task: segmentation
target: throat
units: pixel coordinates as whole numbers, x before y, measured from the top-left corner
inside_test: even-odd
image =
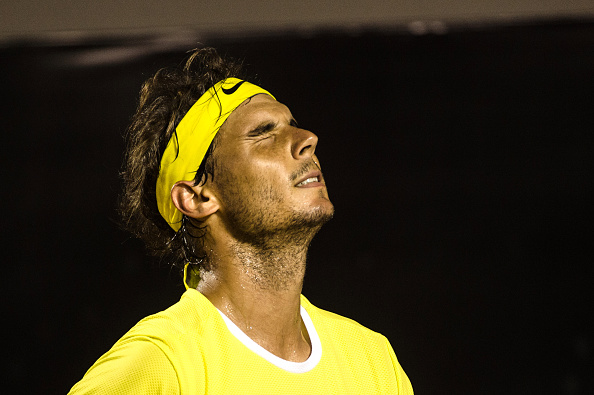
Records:
[[[307,246],[301,245],[286,245],[279,248],[279,246],[260,246],[248,245],[239,242],[235,242],[232,247],[232,253],[236,259],[235,264],[240,276],[246,281],[254,287],[262,291],[279,292],[301,292],[306,264]]]
[[[201,280],[197,289],[203,294],[248,337],[261,347],[278,357],[289,361],[300,362],[306,361],[311,350],[308,332],[304,328],[301,316],[301,294],[305,272],[308,244],[301,241],[290,243],[281,243],[273,237],[261,243],[240,241],[232,236],[223,241],[208,243],[210,268],[201,270]]]
[[[311,350],[308,333],[304,326],[301,316],[301,293],[305,268],[307,248],[259,248],[234,241],[225,258],[213,263],[213,270],[209,272],[202,272],[198,291],[204,294],[218,310],[236,325],[244,334],[261,347],[278,357],[289,361],[300,362],[306,361]]]

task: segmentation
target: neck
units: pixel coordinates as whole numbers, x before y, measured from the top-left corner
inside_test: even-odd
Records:
[[[225,243],[210,243],[209,270],[201,271],[201,280],[197,289],[254,341],[272,353],[284,359],[292,361],[303,361],[307,359],[311,350],[308,337],[303,325],[300,314],[300,298],[305,270],[308,243],[276,245],[272,242],[265,245],[256,245],[238,242],[237,240],[229,240]]]

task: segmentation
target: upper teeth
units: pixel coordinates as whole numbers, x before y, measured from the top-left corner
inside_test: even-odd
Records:
[[[318,182],[318,177],[312,177],[303,181],[296,185],[298,186],[302,186],[308,184],[312,182]]]

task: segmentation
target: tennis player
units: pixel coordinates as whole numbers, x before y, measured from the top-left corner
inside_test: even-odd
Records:
[[[335,213],[316,152],[317,135],[299,126],[289,109],[268,91],[244,79],[237,62],[221,58],[213,48],[194,51],[183,68],[157,71],[142,87],[139,106],[128,132],[121,210],[125,227],[144,241],[151,252],[180,267],[187,290],[172,307],[141,320],[93,365],[69,393],[75,394],[414,394],[410,383],[387,338],[349,319],[318,308],[301,294],[308,248],[313,237]]]

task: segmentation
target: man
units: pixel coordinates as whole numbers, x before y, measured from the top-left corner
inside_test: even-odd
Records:
[[[179,302],[166,310],[140,321],[88,370],[83,379],[72,388],[71,393],[229,394],[412,394],[412,387],[386,338],[350,320],[314,307],[301,293],[308,246],[322,225],[332,218],[334,212],[316,154],[317,135],[298,127],[288,108],[263,89],[237,77],[241,71],[233,61],[221,59],[212,48],[194,52],[182,70],[162,70],[146,82],[141,91],[140,104],[129,131],[121,208],[125,225],[145,241],[150,251],[184,268],[184,282],[188,288]]]

